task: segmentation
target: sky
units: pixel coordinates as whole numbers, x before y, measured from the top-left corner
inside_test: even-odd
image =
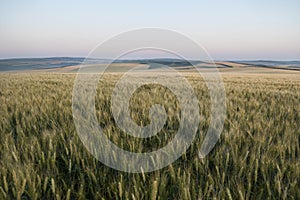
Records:
[[[203,46],[214,60],[251,60],[255,59],[276,60],[300,60],[300,0],[294,0],[227,0],[222,1],[210,0],[186,1],[166,0],[160,1],[156,0],[148,1],[139,0],[118,1],[114,0],[106,1],[96,1],[89,0],[83,1],[69,0],[63,1],[53,0],[49,1],[31,0],[22,1],[12,0],[1,0],[0,5],[0,58],[70,56],[85,57],[99,44],[117,34],[135,29],[148,27],[168,29],[184,34]],[[113,50],[108,48],[108,52]]]

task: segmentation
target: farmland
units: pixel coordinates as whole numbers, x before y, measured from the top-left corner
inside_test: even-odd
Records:
[[[133,174],[119,171],[109,168],[93,157],[87,150],[77,135],[72,114],[72,91],[76,74],[70,73],[36,72],[4,73],[0,74],[0,138],[0,199],[169,199],[283,199],[298,199],[300,195],[299,183],[300,169],[299,155],[300,151],[300,73],[266,69],[260,69],[271,73],[246,73],[243,69],[232,72],[225,69],[222,73],[226,94],[227,115],[221,137],[213,150],[203,159],[198,158],[198,152],[209,125],[210,113],[209,94],[202,78],[193,76],[193,72],[183,73],[193,87],[199,101],[201,119],[195,140],[187,151],[175,162],[159,171]],[[97,117],[108,138],[120,147],[134,152],[148,152],[162,147],[168,143],[174,135],[180,119],[176,118],[179,111],[174,95],[165,88],[154,85],[139,89],[131,99],[132,118],[135,122],[145,124],[149,123],[147,111],[153,102],[163,104],[168,110],[168,120],[162,131],[155,136],[147,139],[136,138],[122,133],[116,126],[110,110],[110,96],[114,85],[121,75],[117,73],[107,73],[99,84],[96,100]]]

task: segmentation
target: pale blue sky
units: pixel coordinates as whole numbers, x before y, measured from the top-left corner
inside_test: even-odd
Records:
[[[179,1],[161,0],[143,1],[139,0],[117,1],[82,1],[59,1],[53,0],[49,1],[31,0],[21,1],[11,0],[1,0],[0,5],[0,58],[17,57],[79,56],[86,56],[96,45],[112,36],[122,32],[134,29],[148,27],[164,28],[174,30],[184,34],[192,38],[197,42],[203,45],[214,59],[253,59],[300,60],[300,0],[257,0],[241,1],[233,0]]]

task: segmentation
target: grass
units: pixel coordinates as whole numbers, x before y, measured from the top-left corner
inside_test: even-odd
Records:
[[[209,124],[209,97],[204,82],[191,75],[187,77],[194,88],[200,103],[201,120],[195,141],[181,158],[161,170],[149,173],[133,174],[117,171],[104,165],[89,154],[77,135],[72,116],[72,90],[75,74],[9,74],[0,74],[0,138],[0,199],[154,199],[300,199],[300,164],[299,160],[300,132],[300,76],[286,75],[268,75],[264,76],[244,75],[224,75],[227,99],[227,116],[221,138],[211,153],[203,159],[198,159],[198,151]],[[153,85],[144,87],[136,92],[131,101],[131,116],[135,122],[145,125],[149,122],[147,109],[154,103],[162,103],[168,111],[168,120],[162,131],[156,136],[149,139],[140,139],[124,134],[116,127],[110,111],[110,93],[120,75],[107,75],[100,85],[96,99],[97,116],[108,137],[119,146],[125,149],[138,152],[152,151],[162,147],[170,141],[176,132],[180,120],[177,116],[179,111],[175,97],[163,87]]]

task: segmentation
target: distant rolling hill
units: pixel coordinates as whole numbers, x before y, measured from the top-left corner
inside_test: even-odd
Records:
[[[85,59],[83,58],[79,58],[59,57],[54,57],[52,58],[24,58],[10,59],[6,59],[0,60],[0,71],[9,71],[30,70],[41,69],[58,68],[67,67],[65,66],[79,65]]]
[[[281,69],[296,70],[300,70],[300,61],[278,61],[262,60],[258,60],[256,61],[232,61],[233,63],[244,64],[260,67],[265,67],[270,68]]]
[[[0,60],[0,72],[13,72],[36,71],[64,72],[76,72],[79,68],[82,63],[91,65],[96,64],[100,64],[111,63],[111,60],[107,59],[102,59],[90,58],[87,60],[81,57],[52,57],[50,58],[27,58],[5,59]],[[218,68],[220,68],[221,72],[247,71],[263,69],[264,71],[268,69],[283,70],[300,71],[300,61],[280,61],[258,60],[254,60],[252,61],[216,61],[215,63]],[[112,63],[117,66],[115,71],[122,68],[123,65],[128,67],[131,64],[140,64],[149,65],[148,69],[154,70],[163,66],[167,66],[172,67],[177,70],[181,70],[188,71],[194,70],[193,65],[200,68],[210,68],[215,65],[211,63],[200,61],[188,61],[179,59],[165,58],[159,58],[155,59],[141,59],[121,60],[117,60]]]

